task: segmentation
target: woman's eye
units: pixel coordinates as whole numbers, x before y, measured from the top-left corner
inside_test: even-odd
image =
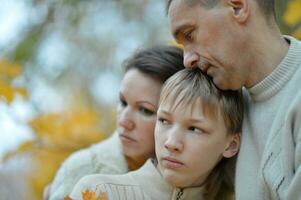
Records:
[[[120,105],[123,107],[127,106],[127,102],[125,100],[121,99],[120,100]]]
[[[146,108],[141,107],[139,110],[143,115],[147,116],[151,116],[155,114],[155,112]]]

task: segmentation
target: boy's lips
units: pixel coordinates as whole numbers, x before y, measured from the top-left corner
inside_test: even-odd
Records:
[[[168,157],[163,157],[162,160],[162,164],[165,168],[172,169],[177,169],[185,165],[184,164],[184,163],[174,158],[167,156]]]

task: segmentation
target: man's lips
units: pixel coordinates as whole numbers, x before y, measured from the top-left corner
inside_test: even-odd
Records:
[[[207,72],[211,65],[209,64],[201,64],[203,65],[199,65],[199,67],[203,72],[207,74]]]
[[[184,162],[183,164],[180,160],[179,162],[178,160],[171,157],[163,157],[162,160],[162,165],[166,168],[173,169],[177,169],[183,166],[184,166]]]

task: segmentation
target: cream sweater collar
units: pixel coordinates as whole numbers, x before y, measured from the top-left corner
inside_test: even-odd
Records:
[[[169,200],[177,200],[177,196],[181,196],[180,200],[202,200],[203,188],[204,187],[200,187],[186,188],[182,190],[178,188],[174,188],[166,183],[157,169],[155,165],[156,165],[156,161],[151,159],[149,159],[140,169],[131,173],[136,182],[142,187],[147,195],[152,197],[152,199]]]
[[[299,41],[292,37],[288,36],[284,36],[286,39],[290,41],[290,46],[287,54],[280,64],[279,64],[273,72],[263,80],[248,90],[250,94],[252,99],[255,101],[264,101],[270,98],[279,92],[286,84],[291,78],[294,74],[296,70],[300,67],[301,61],[301,45]]]

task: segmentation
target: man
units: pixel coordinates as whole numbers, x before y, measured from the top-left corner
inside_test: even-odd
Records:
[[[220,89],[229,90],[235,90],[245,86],[245,97],[246,111],[243,126],[242,144],[238,159],[236,173],[236,200],[254,200],[277,199],[294,200],[301,199],[301,91],[300,87],[301,81],[301,42],[292,37],[282,35],[276,23],[274,9],[274,0],[168,0],[167,9],[171,30],[177,42],[184,46],[184,65],[188,68],[198,67],[212,77],[214,82]]]

